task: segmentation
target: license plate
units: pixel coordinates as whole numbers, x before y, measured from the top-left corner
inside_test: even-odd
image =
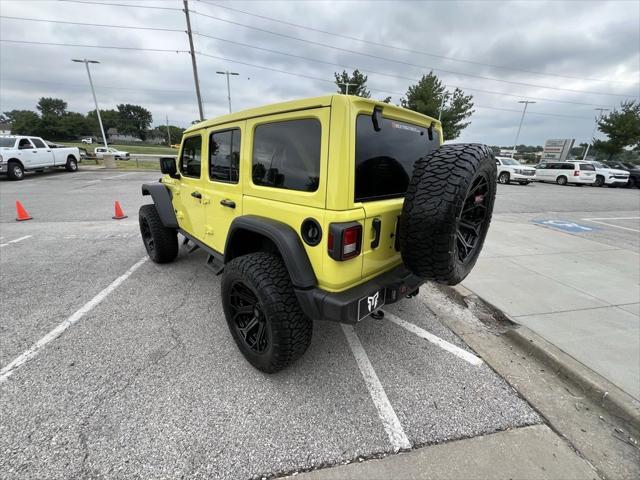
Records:
[[[372,313],[381,307],[385,304],[385,289],[382,289],[360,299],[358,305],[358,322],[364,318]]]

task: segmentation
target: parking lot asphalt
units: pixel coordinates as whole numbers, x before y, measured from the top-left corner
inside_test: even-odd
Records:
[[[310,351],[292,367],[276,375],[261,374],[242,359],[226,327],[219,299],[220,279],[204,266],[205,254],[182,252],[174,263],[160,266],[147,261],[137,227],[137,209],[148,201],[140,195],[140,183],[158,180],[158,173],[81,171],[76,174],[55,173],[32,176],[19,183],[0,180],[0,274],[3,287],[0,314],[0,367],[4,369],[18,358],[25,361],[0,379],[0,469],[8,478],[133,477],[155,478],[170,477],[260,478],[383,455],[400,448],[392,433],[405,437],[411,448],[541,423],[541,418],[511,387],[482,361],[431,312],[426,295],[389,307],[384,321],[369,319],[351,329],[327,322],[316,322]],[[499,186],[496,214],[535,214],[550,205],[565,204],[553,195],[570,195],[569,189],[550,185]],[[639,192],[582,188],[580,195],[603,195],[592,202],[606,212],[603,203],[618,213]],[[19,199],[35,219],[27,222],[15,222],[14,200]],[[119,200],[130,219],[112,220],[114,200]],[[395,417],[397,431],[390,433],[389,420]],[[543,200],[528,212],[526,196],[531,204]],[[59,336],[46,336],[62,325]],[[41,348],[29,349],[48,338]],[[383,389],[383,399],[372,388]]]

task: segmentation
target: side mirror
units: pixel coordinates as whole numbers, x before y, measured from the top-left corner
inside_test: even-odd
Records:
[[[163,174],[168,174],[172,178],[180,178],[177,171],[176,159],[172,157],[161,157],[160,160],[160,169]]]

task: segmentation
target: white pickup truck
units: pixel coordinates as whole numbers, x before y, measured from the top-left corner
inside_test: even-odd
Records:
[[[74,147],[58,147],[50,145],[39,137],[10,135],[8,136],[0,136],[0,174],[6,174],[10,180],[23,180],[25,171],[40,171],[52,167],[64,167],[69,173],[77,170],[80,157],[79,149]]]

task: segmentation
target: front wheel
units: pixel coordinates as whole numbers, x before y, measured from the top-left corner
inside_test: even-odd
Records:
[[[221,284],[223,309],[231,333],[239,349],[248,362],[256,368],[267,373],[275,373],[285,368],[305,353],[310,343],[312,335],[312,321],[302,311],[297,300],[289,274],[281,258],[275,254],[263,252],[256,252],[233,259],[225,267]]]
[[[19,163],[15,162],[10,162],[8,165],[7,175],[10,180],[18,181],[23,180],[24,176],[24,169]]]
[[[498,178],[498,182],[501,184],[508,184],[510,181],[510,174],[507,172],[502,172],[499,176]]]
[[[599,175],[598,175],[594,184],[594,185],[598,187],[602,187],[604,185],[605,181],[604,177]]]
[[[156,208],[152,203],[141,207],[139,211],[139,223],[142,239],[146,250],[151,260],[157,263],[167,263],[173,261],[176,257],[178,253],[178,243],[176,230],[168,228],[163,225]]]

